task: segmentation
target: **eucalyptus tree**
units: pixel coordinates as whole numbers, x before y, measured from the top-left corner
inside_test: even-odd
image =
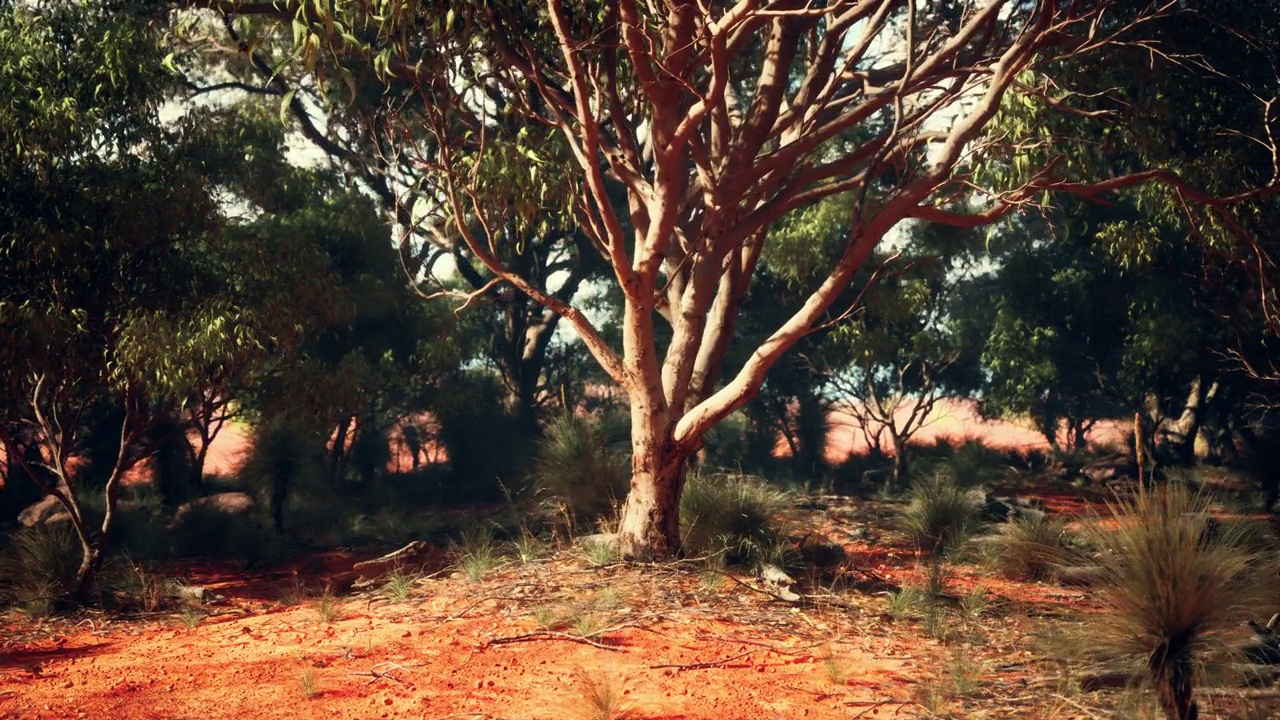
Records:
[[[1142,34],[1102,55],[1068,57],[1047,67],[1036,92],[1070,103],[1071,112],[1058,112],[1054,103],[1007,103],[997,123],[1026,142],[987,161],[980,176],[990,183],[1016,183],[1052,163],[1067,186],[1097,173],[1158,178],[1160,183],[1097,185],[1080,202],[1056,201],[1045,212],[1012,219],[992,232],[1005,238],[1024,236],[1000,281],[1006,287],[987,354],[994,381],[987,406],[999,412],[1031,412],[1050,436],[1064,419],[1077,441],[1093,417],[1126,413],[1141,420],[1134,433],[1149,445],[1158,437],[1174,460],[1189,460],[1198,429],[1211,404],[1238,406],[1247,381],[1222,358],[1235,354],[1237,366],[1256,376],[1269,376],[1275,246],[1270,231],[1280,207],[1275,191],[1280,179],[1275,131],[1280,90],[1280,9],[1273,4],[1222,0],[1191,0],[1158,17],[1141,19],[1141,4],[1114,9],[1120,19],[1142,20]]]
[[[687,463],[711,428],[758,393],[771,366],[813,329],[890,232],[911,218],[963,226],[982,226],[1036,202],[1047,189],[1095,195],[1149,179],[1190,187],[1169,169],[1149,168],[1103,180],[1019,150],[1027,135],[993,123],[1012,103],[1045,104],[1069,111],[1079,98],[1044,85],[1040,72],[1055,62],[1106,52],[1137,37],[1146,22],[1177,7],[1160,3],[1128,3],[870,0],[695,2],[525,3],[273,3],[249,0],[198,0],[201,8],[291,23],[299,61],[317,69],[327,57],[342,57],[418,90],[420,100],[403,126],[391,112],[373,129],[426,171],[417,190],[427,205],[451,221],[476,263],[565,318],[608,375],[627,393],[632,420],[633,482],[620,519],[623,552],[637,558],[679,552],[678,508]],[[573,168],[557,198],[571,202],[577,222],[608,265],[624,299],[621,347],[609,343],[582,308],[530,282],[507,266],[499,246],[505,224],[521,217],[530,188],[514,166],[535,174],[567,150]],[[775,221],[826,197],[850,192],[850,231],[838,256],[815,275],[805,302],[760,342],[731,377],[720,376],[740,305]],[[980,185],[976,161],[1003,149],[1014,159],[1000,186]],[[550,127],[560,139],[551,145],[524,129]],[[1208,205],[1257,197],[1238,193],[1223,201],[1197,194]],[[668,324],[671,340],[660,349],[658,324]]]

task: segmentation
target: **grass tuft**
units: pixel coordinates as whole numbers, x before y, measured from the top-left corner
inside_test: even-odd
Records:
[[[1049,579],[1071,554],[1072,547],[1063,520],[1016,518],[1002,525],[992,542],[998,551],[994,558],[1000,572],[1008,578],[1034,581]]]
[[[933,479],[919,482],[913,486],[910,496],[910,503],[901,516],[900,526],[921,549],[944,557],[958,550],[981,528],[980,512],[982,507],[982,497],[977,493],[961,486],[946,475],[937,475]]]
[[[327,592],[314,600],[313,607],[319,618],[320,622],[325,623],[331,623],[337,620],[341,615],[343,608],[343,602]]]
[[[542,605],[535,607],[531,610],[531,615],[537,627],[541,630],[553,630],[560,626],[561,622],[560,614],[551,606]]]
[[[178,617],[180,622],[188,629],[194,629],[206,616],[203,612],[193,607],[184,607],[179,613]]]
[[[580,608],[573,611],[567,621],[574,633],[580,637],[587,638],[597,634],[604,626],[603,622],[597,614],[587,609]]]
[[[982,663],[974,659],[971,652],[961,649],[957,649],[950,654],[945,667],[950,688],[954,698],[970,698],[977,694],[981,686],[981,680],[986,668]]]
[[[829,644],[824,646],[818,658],[821,662],[822,669],[827,681],[834,685],[842,685],[848,682],[851,676],[850,670],[847,664],[835,654],[834,650]]]
[[[986,613],[990,604],[989,597],[989,592],[987,588],[979,585],[974,587],[967,595],[960,600],[961,608],[970,618],[977,619]]]
[[[81,555],[79,542],[69,522],[57,522],[15,532],[11,537],[11,542],[0,559],[0,599],[32,617],[46,617],[67,609],[64,600],[71,594]]]
[[[576,704],[570,714],[576,720],[628,720],[637,717],[635,704],[629,699],[623,682],[608,674],[592,674],[580,670],[577,675],[577,682],[580,702]]]
[[[466,549],[459,552],[457,561],[458,567],[467,578],[474,582],[478,582],[503,563],[503,558],[495,546],[490,541]]]
[[[1090,523],[1089,532],[1099,548],[1100,580],[1094,587],[1094,595],[1103,611],[1086,615],[1085,624],[1090,647],[1103,660],[1137,668],[1153,688],[1160,706],[1169,718],[1195,717],[1194,686],[1207,666],[1226,660],[1227,637],[1257,608],[1267,606],[1260,579],[1266,575],[1260,554],[1248,549],[1237,529],[1215,523],[1210,514],[1210,500],[1177,484],[1167,483],[1108,504],[1109,517]]]
[[[306,699],[313,699],[320,694],[314,678],[310,672],[303,672],[298,675],[297,680],[299,688]]]
[[[516,556],[521,563],[529,563],[537,561],[547,553],[547,544],[543,539],[526,530],[522,530],[512,543]]]
[[[396,569],[386,575],[383,590],[386,596],[395,602],[406,602],[411,596],[414,586],[422,577],[420,573],[407,572],[402,569]]]
[[[582,544],[581,549],[583,555],[593,566],[601,567],[613,564],[619,561],[620,553],[616,542],[593,540]]]
[[[915,585],[904,585],[897,591],[889,594],[889,612],[893,619],[900,621],[907,619],[917,618],[922,616],[926,606],[930,604],[930,599],[924,590]]]
[[[785,546],[774,524],[774,517],[788,506],[787,495],[759,478],[741,473],[698,474],[691,472],[681,499],[681,525],[685,533],[682,544],[693,552],[708,553],[723,552],[725,563],[747,565],[769,562],[785,565]]]
[[[589,522],[610,516],[629,488],[630,472],[626,427],[619,422],[601,421],[565,413],[550,422],[539,445],[531,477],[540,495],[556,502],[574,519]]]

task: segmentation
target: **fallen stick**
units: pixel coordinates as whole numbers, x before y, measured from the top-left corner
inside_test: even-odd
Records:
[[[388,662],[382,662],[374,665],[369,671],[363,672],[352,672],[351,675],[358,676],[369,676],[371,679],[366,683],[366,687],[375,683],[380,679],[388,679],[400,685],[404,684],[401,680],[392,675],[391,671],[405,669],[396,663]],[[386,669],[382,670],[377,669],[385,666]]]
[[[797,601],[786,598],[780,595],[761,588],[756,587],[742,580],[727,572],[715,571],[716,573],[728,578],[739,585],[753,591],[767,596],[781,602],[794,603]]]
[[[750,655],[753,651],[747,651],[739,654],[713,661],[702,662],[689,664],[662,664],[649,666],[649,669],[675,669],[680,670],[703,669],[719,666]]]
[[[488,640],[486,646],[507,644],[544,639],[557,639],[586,644],[598,648],[613,651],[621,651],[623,648],[594,641],[588,637],[548,631],[539,631],[519,635],[495,638]]]

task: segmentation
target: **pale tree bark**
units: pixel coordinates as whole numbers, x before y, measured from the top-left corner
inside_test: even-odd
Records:
[[[1202,376],[1197,375],[1192,380],[1180,414],[1177,418],[1166,421],[1159,429],[1160,436],[1174,462],[1186,464],[1193,461],[1195,454],[1195,443],[1201,427],[1206,406],[1210,405],[1218,395],[1220,385],[1216,380],[1206,385]]]

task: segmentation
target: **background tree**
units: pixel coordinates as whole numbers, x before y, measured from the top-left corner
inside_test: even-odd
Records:
[[[969,280],[965,257],[956,253],[972,245],[963,234],[947,228],[926,228],[890,257],[871,260],[875,273],[865,279],[866,289],[862,303],[851,318],[831,333],[827,356],[840,359],[825,368],[832,392],[843,401],[842,407],[854,417],[865,437],[876,439],[885,434],[894,452],[894,482],[901,487],[909,478],[911,437],[929,422],[939,402],[964,396],[978,387],[976,355],[954,320],[955,306],[962,298],[961,289]]]
[[[216,209],[190,165],[174,154],[154,116],[165,83],[154,33],[160,19],[142,9],[118,11],[87,3],[62,2],[36,8],[13,6],[0,15],[0,98],[0,137],[11,150],[0,167],[6,188],[0,206],[0,364],[0,385],[6,397],[0,417],[0,437],[8,449],[38,447],[38,454],[9,453],[9,460],[32,466],[27,473],[66,508],[81,544],[82,558],[75,578],[77,595],[87,594],[112,533],[121,476],[144,453],[135,445],[166,402],[168,388],[151,382],[158,376],[169,378],[164,365],[170,345],[139,329],[183,305],[189,268],[181,248],[214,228]],[[95,529],[79,498],[71,460],[79,450],[86,418],[107,406],[119,408],[116,451],[103,485],[104,515]]]

